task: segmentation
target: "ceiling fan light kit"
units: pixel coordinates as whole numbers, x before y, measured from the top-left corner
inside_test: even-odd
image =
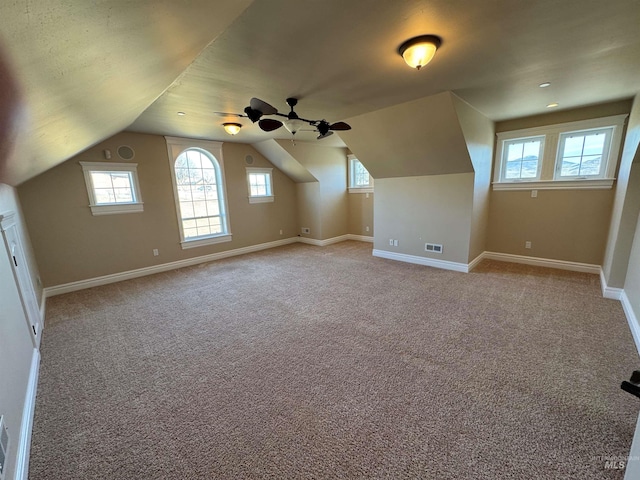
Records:
[[[406,41],[398,47],[398,52],[410,67],[419,70],[431,61],[442,42],[440,37],[433,35],[423,35],[421,36],[414,37]]]
[[[236,135],[240,130],[242,126],[242,125],[238,123],[227,122],[222,124],[226,132],[227,133],[231,135]]]

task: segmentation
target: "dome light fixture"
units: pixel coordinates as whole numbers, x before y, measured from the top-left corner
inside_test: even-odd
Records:
[[[398,52],[410,67],[419,70],[431,61],[442,42],[440,37],[433,35],[423,35],[421,36],[414,37],[406,41],[398,48]]]
[[[226,132],[231,135],[236,135],[240,130],[242,126],[242,125],[238,123],[234,123],[228,122],[227,123],[223,123],[223,126]]]

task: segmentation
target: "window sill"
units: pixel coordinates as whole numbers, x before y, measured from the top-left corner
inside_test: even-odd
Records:
[[[221,243],[229,242],[233,239],[231,234],[221,234],[214,236],[201,238],[197,238],[192,240],[185,240],[181,242],[181,247],[183,250],[186,249],[195,248],[203,246]]]
[[[132,213],[143,212],[143,203],[133,203],[131,204],[124,204],[102,205],[89,205],[93,216],[115,214]]]
[[[373,187],[349,187],[348,192],[351,193],[373,193],[374,191]]]
[[[265,203],[274,202],[274,196],[261,196],[259,197],[247,197],[249,198],[249,202],[250,204],[261,203]]]
[[[590,190],[599,189],[611,189],[615,179],[599,179],[595,180],[559,180],[537,181],[502,182],[499,183],[493,182],[493,190],[509,190],[513,191],[518,190],[559,190],[582,189]]]

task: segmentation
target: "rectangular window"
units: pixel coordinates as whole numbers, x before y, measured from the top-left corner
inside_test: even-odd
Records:
[[[558,156],[556,163],[556,178],[570,178],[574,179],[587,178],[603,178],[605,161],[607,157],[613,132],[613,127],[603,129],[562,133],[559,141]]]
[[[100,162],[80,162],[84,174],[89,200],[89,205],[93,215],[139,212],[144,211],[137,178],[137,164]]]
[[[608,189],[612,187],[620,149],[625,121],[628,115],[606,117],[498,133],[495,161],[493,190],[552,189]]]
[[[349,193],[366,193],[373,192],[373,180],[369,173],[359,160],[352,155],[348,155],[349,167]]]
[[[540,160],[544,147],[544,136],[505,141],[503,145],[503,152],[502,163],[503,167],[502,178],[503,181],[511,181],[539,179],[541,162]]]
[[[249,200],[250,203],[260,203],[273,202],[274,200],[272,180],[272,168],[264,168],[246,167],[247,177]]]

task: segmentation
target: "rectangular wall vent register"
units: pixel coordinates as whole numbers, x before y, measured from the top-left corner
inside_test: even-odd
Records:
[[[444,247],[440,244],[425,243],[425,251],[432,253],[442,253]]]

